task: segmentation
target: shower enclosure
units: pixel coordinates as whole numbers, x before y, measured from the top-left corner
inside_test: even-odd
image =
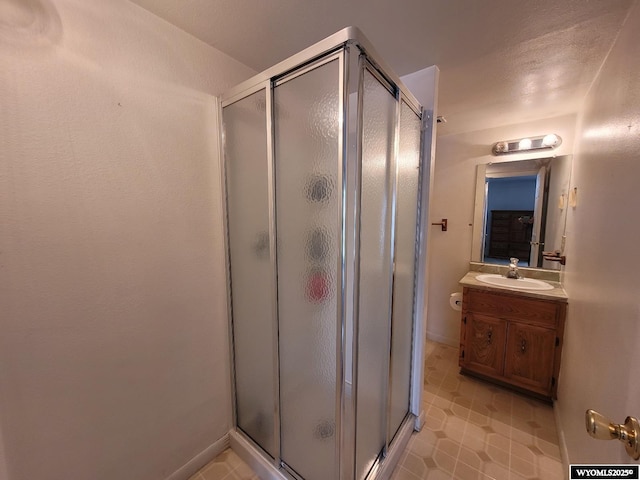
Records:
[[[422,225],[426,220],[421,154],[422,106],[382,62],[358,29],[347,28],[240,85],[223,97],[224,164],[234,416],[231,444],[265,478],[288,478],[309,480],[387,478],[414,428],[418,428],[420,411],[422,356],[422,293],[415,290],[424,274]]]

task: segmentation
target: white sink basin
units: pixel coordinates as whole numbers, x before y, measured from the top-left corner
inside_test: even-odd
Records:
[[[522,290],[550,290],[554,288],[553,286],[546,282],[537,279],[525,278],[516,279],[508,278],[498,274],[481,274],[476,277],[477,280],[484,283],[492,285]]]

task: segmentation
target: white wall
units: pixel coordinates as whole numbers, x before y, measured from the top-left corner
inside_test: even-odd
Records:
[[[560,429],[566,440],[570,462],[600,463],[632,462],[619,442],[594,440],[587,436],[584,427],[584,411],[591,407],[621,423],[627,415],[640,417],[640,300],[638,282],[640,267],[638,207],[640,203],[640,160],[640,64],[636,61],[640,39],[640,3],[636,2],[614,46],[585,102],[576,138],[576,153],[573,165],[572,185],[578,188],[578,206],[569,210],[567,233],[567,264],[565,270],[565,286],[569,296],[569,303],[557,405],[559,411]]]
[[[448,218],[448,232],[442,232],[438,226],[430,226],[430,256],[427,324],[427,338],[455,346],[459,345],[459,334],[460,314],[449,307],[449,297],[452,292],[462,291],[458,283],[468,270],[471,256],[472,226],[474,218],[475,183],[477,165],[491,162],[542,157],[551,153],[516,154],[505,157],[491,156],[491,146],[498,141],[541,135],[552,132],[561,136],[564,142],[554,153],[558,155],[572,154],[576,116],[570,115],[538,121],[455,135],[446,135],[447,124],[439,126],[440,135],[437,141],[433,193],[431,200],[431,220],[437,222],[444,218]]]
[[[155,480],[165,478],[222,437],[230,427],[226,314],[215,95],[254,73],[248,68],[125,0],[4,0],[0,5],[0,322],[0,418],[9,479]]]

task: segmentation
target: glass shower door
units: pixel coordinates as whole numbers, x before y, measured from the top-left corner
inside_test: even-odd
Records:
[[[414,287],[418,212],[421,119],[403,99],[400,106],[399,147],[397,166],[396,228],[395,242],[392,328],[389,438],[393,439],[409,410],[411,383],[412,347],[415,291]]]
[[[271,254],[270,224],[269,173],[265,104],[267,91],[263,89],[223,108],[223,113],[228,221],[232,316],[237,426],[272,456],[276,455],[274,428],[275,403],[277,388],[275,369],[276,350],[274,346],[275,316],[275,272]]]
[[[336,477],[336,443],[338,439],[336,408],[337,402],[337,327],[341,321],[340,302],[341,279],[339,269],[342,235],[341,220],[342,202],[340,132],[340,58],[335,56],[330,62],[306,69],[277,83],[274,89],[274,109],[276,184],[276,205],[278,240],[278,303],[280,351],[280,400],[282,444],[282,458],[286,465],[305,480],[324,480]]]
[[[359,290],[358,298],[357,341],[356,422],[356,476],[358,480],[365,478],[386,444],[387,422],[387,411],[391,301],[391,284],[392,202],[394,174],[393,167],[396,107],[396,98],[378,78],[365,68],[363,73],[361,135],[362,146],[360,204]]]

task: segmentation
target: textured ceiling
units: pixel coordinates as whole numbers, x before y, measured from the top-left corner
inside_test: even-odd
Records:
[[[436,64],[441,68],[439,103],[439,113],[447,117],[448,123],[439,128],[439,135],[482,129],[576,112],[625,19],[633,0],[338,0],[148,0],[131,0],[136,3],[256,70],[261,71],[349,25],[359,27],[386,61],[400,76]]]

